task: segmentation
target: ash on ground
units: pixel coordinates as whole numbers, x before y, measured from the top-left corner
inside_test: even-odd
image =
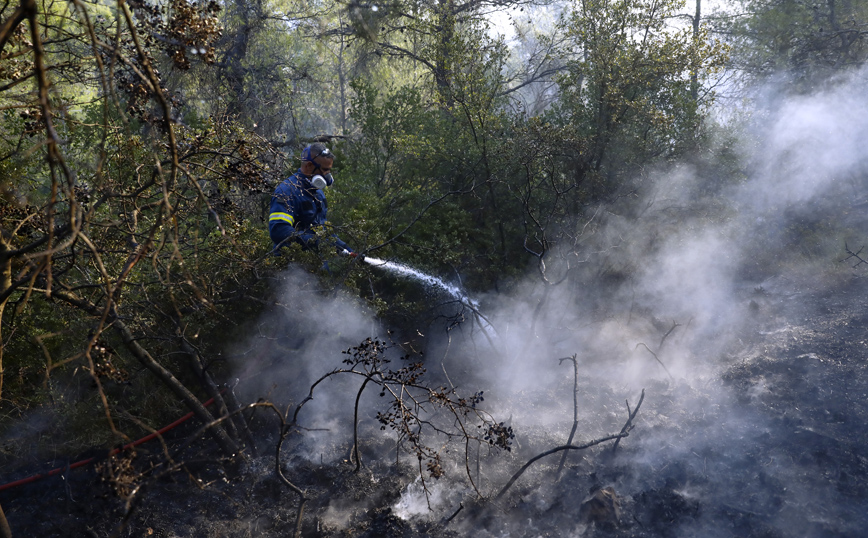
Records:
[[[358,472],[350,457],[351,441],[319,447],[319,462],[308,447],[298,452],[290,439],[281,462],[288,477],[308,496],[300,533],[304,536],[444,537],[453,536],[776,537],[862,537],[868,527],[868,382],[865,370],[868,347],[868,303],[865,299],[866,277],[846,276],[823,287],[809,278],[776,278],[746,287],[741,295],[745,323],[717,363],[719,368],[689,382],[661,377],[645,384],[646,396],[633,431],[614,452],[611,442],[582,451],[569,451],[560,472],[561,452],[534,463],[499,500],[494,496],[530,457],[565,443],[572,423],[571,397],[564,397],[563,414],[522,429],[517,420],[514,451],[495,455],[471,453],[469,462],[457,453],[442,479],[427,478],[427,493],[420,487],[418,463],[403,454],[396,465],[394,442],[363,429],[362,467]],[[129,505],[119,496],[118,483],[105,479],[104,466],[75,469],[0,493],[0,499],[15,536],[65,537],[69,536],[178,537],[199,536],[270,537],[294,534],[300,499],[275,474],[273,426],[265,419],[256,426],[258,455],[241,462],[221,462],[206,439],[185,451],[178,469],[129,485],[139,487]],[[581,424],[574,444],[617,429],[626,416],[621,390],[583,373],[578,388],[584,405],[600,407],[600,424]],[[159,446],[144,445],[128,456],[130,472],[143,472],[164,459]],[[43,466],[3,470],[4,482],[77,460],[59,458]],[[527,393],[514,396],[517,406],[526,408],[537,395]],[[476,474],[480,498],[462,474]]]

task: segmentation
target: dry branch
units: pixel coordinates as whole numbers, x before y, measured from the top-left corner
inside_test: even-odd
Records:
[[[674,380],[674,378],[665,365],[660,359],[657,354],[653,351],[645,344],[640,342],[641,343],[637,344],[635,349],[638,349],[639,346],[643,346],[651,354],[664,370],[666,372],[670,379]]]
[[[356,473],[360,470],[362,465],[358,447],[358,418],[359,402],[362,394],[366,386],[370,381],[372,377],[366,377],[359,390],[356,397],[354,409],[353,434],[353,442],[351,458],[354,459],[356,466],[354,470]]]
[[[658,352],[662,349],[664,344],[666,340],[673,332],[676,328],[680,326],[677,322],[673,321],[672,327],[663,335],[657,348]]]
[[[845,241],[845,250],[848,255],[849,256],[839,261],[843,262],[851,259],[852,258],[856,258],[857,262],[851,267],[855,268],[862,264],[868,264],[868,262],[860,256],[861,253],[864,248],[864,246],[860,248],[857,252],[853,252]]]
[[[139,344],[138,340],[116,312],[112,311],[108,324],[118,332],[122,340],[132,355],[180,398],[185,402],[201,421],[208,425],[214,418],[195,396],[167,369],[153,358],[149,352]],[[53,296],[92,315],[101,316],[103,312],[97,306],[84,299],[65,291],[55,290]],[[223,428],[215,428],[210,430],[215,439],[225,454],[232,456],[238,453],[238,448],[235,442],[228,436]]]
[[[625,402],[627,407],[628,413],[628,419],[624,426],[622,427],[621,434],[629,433],[634,427],[633,422],[644,400],[645,392],[643,388],[638,402],[636,407],[631,413],[630,409],[629,402]],[[613,452],[616,450],[620,441],[620,437],[615,443],[613,447]]]
[[[508,482],[495,497],[495,499],[501,498],[506,492],[529,467],[537,461],[549,455],[566,450],[581,450],[589,448],[611,440],[618,439],[628,436],[627,432],[626,433],[613,434],[597,439],[593,440],[581,445],[566,445],[554,448],[540,454],[531,459],[516,472]]]
[[[500,499],[506,492],[531,465],[537,461],[547,456],[561,451],[570,450],[583,450],[603,443],[612,440],[616,440],[616,446],[620,439],[629,436],[629,432],[633,429],[633,422],[644,399],[644,390],[643,388],[640,399],[635,409],[629,413],[628,419],[624,426],[618,434],[613,434],[587,442],[581,445],[566,445],[554,448],[538,455],[531,459],[517,471],[495,497],[495,499]]]
[[[305,491],[300,488],[290,481],[285,475],[281,466],[280,460],[280,456],[283,444],[289,431],[285,422],[285,418],[281,415],[281,434],[276,445],[275,456],[275,463],[276,473],[279,479],[299,497],[299,505],[297,513],[297,519],[296,524],[295,537],[299,538],[301,535],[302,524],[305,506],[308,500]]]
[[[572,428],[566,444],[571,446],[578,424],[578,405],[577,401],[578,383],[578,377],[577,354],[574,354],[573,356],[565,358],[559,359],[560,364],[567,360],[572,361],[574,368],[574,388],[573,392],[574,414],[574,418]],[[563,455],[556,473],[556,479],[559,478],[566,460],[568,452],[564,451]]]

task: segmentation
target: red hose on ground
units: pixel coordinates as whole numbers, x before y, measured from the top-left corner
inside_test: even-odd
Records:
[[[97,458],[92,457],[66,466],[54,469],[46,473],[37,474],[23,479],[0,485],[0,491],[33,482],[37,480],[58,474],[67,470],[77,468],[94,462]],[[136,446],[153,439],[174,428],[193,417],[193,412],[190,412],[172,423],[140,439],[123,446],[122,448],[116,448],[109,452],[109,456],[116,454],[121,451]],[[202,404],[206,407],[214,402],[214,397]]]

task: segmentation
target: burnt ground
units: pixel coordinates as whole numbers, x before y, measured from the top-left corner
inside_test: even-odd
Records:
[[[295,440],[286,447],[283,463],[289,477],[308,492],[303,528],[304,536],[538,536],[857,537],[868,533],[868,418],[868,278],[855,270],[823,283],[809,275],[777,277],[746,286],[741,294],[745,323],[721,357],[715,370],[700,381],[650,381],[636,428],[614,454],[610,444],[570,455],[561,478],[555,478],[560,453],[537,463],[499,500],[475,501],[464,487],[442,481],[434,489],[433,511],[419,518],[398,518],[403,495],[416,476],[413,467],[395,466],[392,457],[375,458],[395,451],[384,440],[367,442],[363,456],[368,466],[357,474],[348,459],[348,444],[318,447],[319,457],[301,457]],[[119,537],[253,536],[290,536],[294,529],[298,499],[274,474],[273,427],[265,418],[257,427],[259,455],[239,464],[223,465],[204,441],[175,455],[184,465],[171,473],[160,467],[142,480],[130,512],[116,494],[125,481],[111,485],[93,465],[1,492],[0,501],[16,537],[111,536],[124,521]],[[564,430],[549,434],[539,427],[517,432],[520,447],[492,464],[501,471],[481,486],[486,493],[495,492],[528,458],[563,442]],[[619,401],[620,395],[589,378],[579,387],[588,405]],[[131,476],[162,460],[159,444],[148,443],[129,459]],[[77,460],[79,456],[3,470],[3,483]],[[170,447],[193,430],[173,432]]]
[[[723,397],[713,401],[705,395],[711,390],[673,386],[665,395],[694,391],[688,398],[693,407],[675,404],[684,397],[661,403],[656,411],[671,415],[660,426],[664,440],[647,443],[645,447],[668,446],[672,457],[655,462],[666,467],[662,476],[626,499],[633,528],[617,534],[627,536],[691,536],[824,537],[865,536],[868,519],[868,371],[868,279],[862,273],[845,271],[824,282],[812,274],[778,276],[744,290],[745,324],[726,353],[717,378],[707,380],[706,387],[721,386]],[[633,477],[624,483],[636,485],[636,473],[653,472],[650,467],[632,464],[624,474]],[[615,469],[612,480],[619,480]]]

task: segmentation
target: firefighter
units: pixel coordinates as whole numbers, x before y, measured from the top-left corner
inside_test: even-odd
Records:
[[[327,204],[323,189],[334,182],[331,172],[334,156],[324,144],[316,143],[306,147],[301,154],[302,163],[297,172],[279,184],[271,198],[269,221],[269,233],[277,251],[291,241],[299,243],[303,249],[318,249],[318,240],[314,229],[325,225],[327,213]],[[330,239],[340,253],[356,257],[356,253],[336,235],[332,235]]]

